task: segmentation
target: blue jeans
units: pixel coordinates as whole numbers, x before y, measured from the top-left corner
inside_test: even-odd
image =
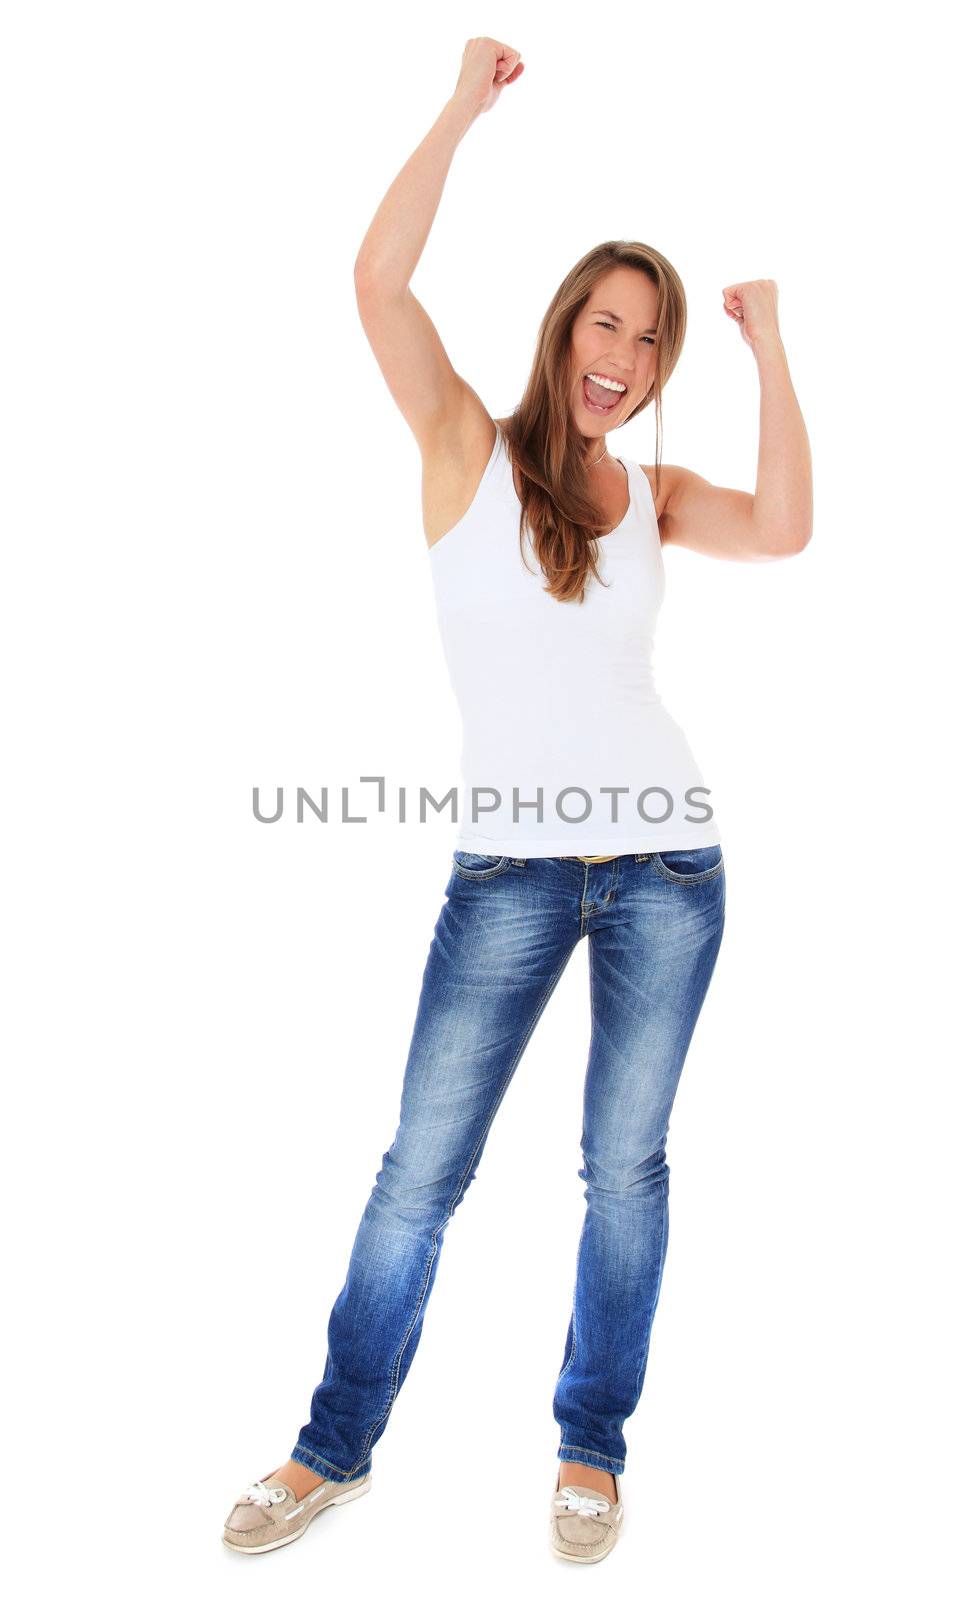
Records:
[[[325,1478],[341,1482],[369,1471],[372,1448],[382,1434],[416,1352],[448,1222],[476,1173],[493,1119],[539,1018],[579,940],[588,937],[592,1028],[584,1091],[582,1139],[585,1214],[578,1253],[573,1303],[552,1409],[560,1430],[559,1458],[622,1474],[625,1462],[623,1426],[640,1400],[668,1238],[669,1167],[665,1158],[666,1133],[682,1067],[714,967],[724,927],[725,877],[721,845],[625,856],[592,865],[576,857],[520,858],[457,851],[428,955],[402,1088],[399,1126],[362,1215],[343,1287],[330,1312],[326,1366],[291,1457]]]

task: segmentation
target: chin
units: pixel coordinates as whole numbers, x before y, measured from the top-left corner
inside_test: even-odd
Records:
[[[580,432],[587,437],[601,437],[618,425],[617,422],[604,422],[588,413],[580,413],[576,407],[573,411],[573,418]]]

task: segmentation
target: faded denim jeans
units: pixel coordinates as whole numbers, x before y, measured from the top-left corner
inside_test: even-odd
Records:
[[[594,865],[575,857],[521,858],[456,851],[429,952],[402,1087],[399,1125],[361,1218],[342,1289],[330,1312],[326,1366],[291,1457],[325,1478],[341,1482],[366,1472],[417,1350],[447,1225],[475,1174],[496,1112],[543,1010],[580,939],[588,938],[592,1031],[584,1085],[582,1148],[585,1209],[570,1318],[552,1408],[561,1433],[557,1458],[623,1474],[626,1450],[623,1428],[641,1396],[667,1246],[669,1167],[664,1156],[669,1120],[684,1060],[715,965],[724,927],[725,875],[721,845],[622,856]]]

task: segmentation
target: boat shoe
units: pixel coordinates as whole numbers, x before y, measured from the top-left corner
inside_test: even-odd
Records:
[[[577,1562],[595,1562],[608,1555],[617,1541],[623,1518],[620,1476],[613,1474],[617,1501],[613,1505],[605,1495],[580,1485],[567,1484],[559,1489],[557,1480],[552,1502],[550,1523],[551,1547],[557,1555]]]
[[[370,1486],[370,1473],[342,1482],[327,1480],[298,1501],[290,1486],[281,1480],[277,1471],[251,1484],[235,1504],[224,1526],[222,1539],[233,1550],[256,1553],[276,1548],[300,1537],[317,1514],[329,1506],[342,1504],[365,1494]]]

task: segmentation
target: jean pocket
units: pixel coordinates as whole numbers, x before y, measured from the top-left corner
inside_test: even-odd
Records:
[[[651,860],[656,872],[667,881],[688,886],[708,881],[718,876],[724,869],[724,859],[720,844],[681,850],[671,850],[652,854]]]
[[[495,877],[509,869],[512,857],[477,853],[458,849],[453,851],[453,866],[455,873],[462,877],[474,880],[483,880]]]

